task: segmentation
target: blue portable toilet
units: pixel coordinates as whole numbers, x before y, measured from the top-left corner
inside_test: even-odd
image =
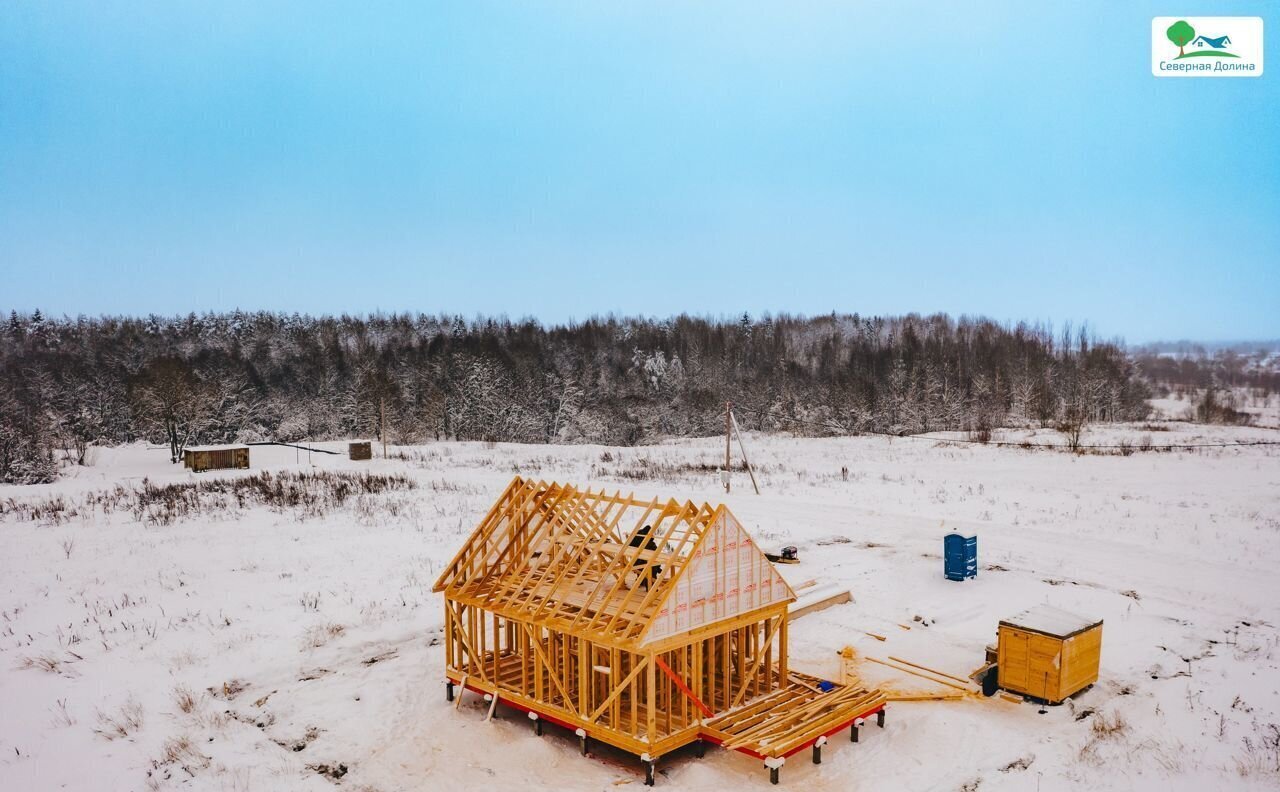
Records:
[[[968,578],[976,578],[977,572],[977,539],[976,535],[967,536],[954,532],[944,536],[944,573],[947,580],[962,581]]]

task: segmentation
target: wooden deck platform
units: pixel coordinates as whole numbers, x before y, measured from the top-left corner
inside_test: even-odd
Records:
[[[763,759],[785,758],[814,745],[817,740],[850,727],[855,721],[866,718],[883,710],[887,699],[880,690],[836,685],[825,693],[818,687],[819,679],[792,672],[792,684],[704,723],[701,730],[704,738],[728,748]]]

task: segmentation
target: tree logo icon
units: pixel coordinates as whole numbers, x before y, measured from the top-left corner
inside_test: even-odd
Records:
[[[1191,42],[1195,37],[1195,31],[1193,27],[1184,20],[1179,20],[1173,24],[1167,29],[1166,34],[1169,40],[1180,49],[1179,57],[1185,57],[1185,46]]]

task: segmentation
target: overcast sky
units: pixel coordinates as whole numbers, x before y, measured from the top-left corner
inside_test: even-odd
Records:
[[[1150,17],[1172,13],[1167,3],[772,3],[358,3],[10,3],[0,13],[0,307],[61,313],[175,313],[241,307],[318,313],[413,310],[534,316],[552,323],[607,312],[648,315],[946,311],[1013,320],[1087,321],[1105,337],[1230,339],[1280,337],[1280,54],[1258,79],[1157,79],[1150,74]],[[1198,14],[1256,14],[1259,5],[1202,1]]]

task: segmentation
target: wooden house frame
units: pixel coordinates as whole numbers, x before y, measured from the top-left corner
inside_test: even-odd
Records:
[[[576,732],[584,753],[593,739],[641,756],[651,785],[657,758],[689,743],[715,742],[764,760],[774,782],[786,757],[812,746],[816,763],[827,736],[850,726],[854,741],[861,721],[875,713],[883,726],[884,697],[880,692],[837,685],[790,671],[787,656],[787,610],[795,594],[725,506],[650,500],[515,477],[437,580],[433,589],[444,594],[447,698],[453,700],[455,685],[486,695],[491,711],[498,701],[528,713],[540,735],[544,719]]]

